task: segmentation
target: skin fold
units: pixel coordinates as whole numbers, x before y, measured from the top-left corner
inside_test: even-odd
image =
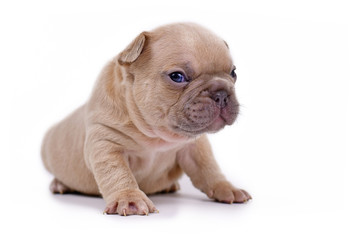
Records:
[[[234,88],[236,80],[235,69],[226,43],[207,29],[193,23],[179,23],[160,27],[152,31],[139,34],[126,48],[104,67],[98,78],[89,100],[66,118],[51,128],[44,137],[42,148],[42,160],[47,170],[55,176],[50,188],[53,193],[62,193],[75,191],[85,194],[102,196],[107,204],[104,213],[126,215],[144,215],[158,211],[147,195],[162,192],[176,191],[179,187],[177,181],[184,172],[189,176],[194,186],[206,194],[210,198],[227,203],[242,203],[252,198],[246,191],[236,188],[226,180],[215,161],[206,134],[217,132],[225,126],[233,124],[239,112],[239,105],[236,99]]]

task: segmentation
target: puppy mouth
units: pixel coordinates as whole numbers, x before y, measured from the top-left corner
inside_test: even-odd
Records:
[[[238,106],[237,102],[230,102],[225,108],[220,108],[215,105],[213,101],[205,101],[203,102],[194,102],[190,104],[192,106],[187,105],[181,116],[177,118],[176,124],[173,127],[174,131],[184,134],[188,136],[195,136],[206,132],[211,133],[217,132],[223,128],[227,125],[233,124],[238,114]]]
[[[208,129],[209,131],[213,131],[215,132],[221,129],[226,125],[230,125],[229,120],[226,118],[220,113],[218,117],[215,118],[213,122],[209,125]]]

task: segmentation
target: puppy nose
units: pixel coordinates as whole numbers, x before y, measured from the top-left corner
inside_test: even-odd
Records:
[[[220,90],[215,92],[214,92],[211,97],[215,102],[216,104],[219,108],[223,108],[227,106],[228,100],[228,93],[224,90]]]

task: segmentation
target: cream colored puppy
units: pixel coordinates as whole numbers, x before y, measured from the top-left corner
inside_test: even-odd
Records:
[[[178,189],[177,181],[184,171],[191,178],[192,184],[210,197],[220,202],[233,203],[242,203],[252,198],[246,191],[236,188],[225,179],[214,159],[206,134],[215,132],[234,122],[238,114],[239,105],[235,97],[234,86],[236,79],[235,69],[227,45],[223,40],[204,28],[194,24],[185,23],[164,26],[149,32],[143,32],[122,52],[106,65],[99,76],[92,94],[88,102],[49,130],[44,139],[42,150],[42,158],[45,166],[55,177],[50,187],[54,194],[75,191],[86,194],[102,196],[106,202],[105,213],[125,215],[137,214],[142,215],[158,211],[146,194],[174,191]]]

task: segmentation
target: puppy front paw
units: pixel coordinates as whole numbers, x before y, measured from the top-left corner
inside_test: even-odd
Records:
[[[229,182],[225,181],[218,183],[214,185],[212,189],[207,192],[208,197],[216,200],[217,201],[225,203],[231,203],[229,204],[236,203],[244,203],[253,198],[244,190],[233,187]]]
[[[147,197],[145,193],[140,190],[136,189],[125,190],[120,192],[117,197],[117,200],[113,201],[107,205],[104,211],[104,214],[118,214],[122,216],[133,215],[147,215],[150,213],[158,212],[151,200]]]

